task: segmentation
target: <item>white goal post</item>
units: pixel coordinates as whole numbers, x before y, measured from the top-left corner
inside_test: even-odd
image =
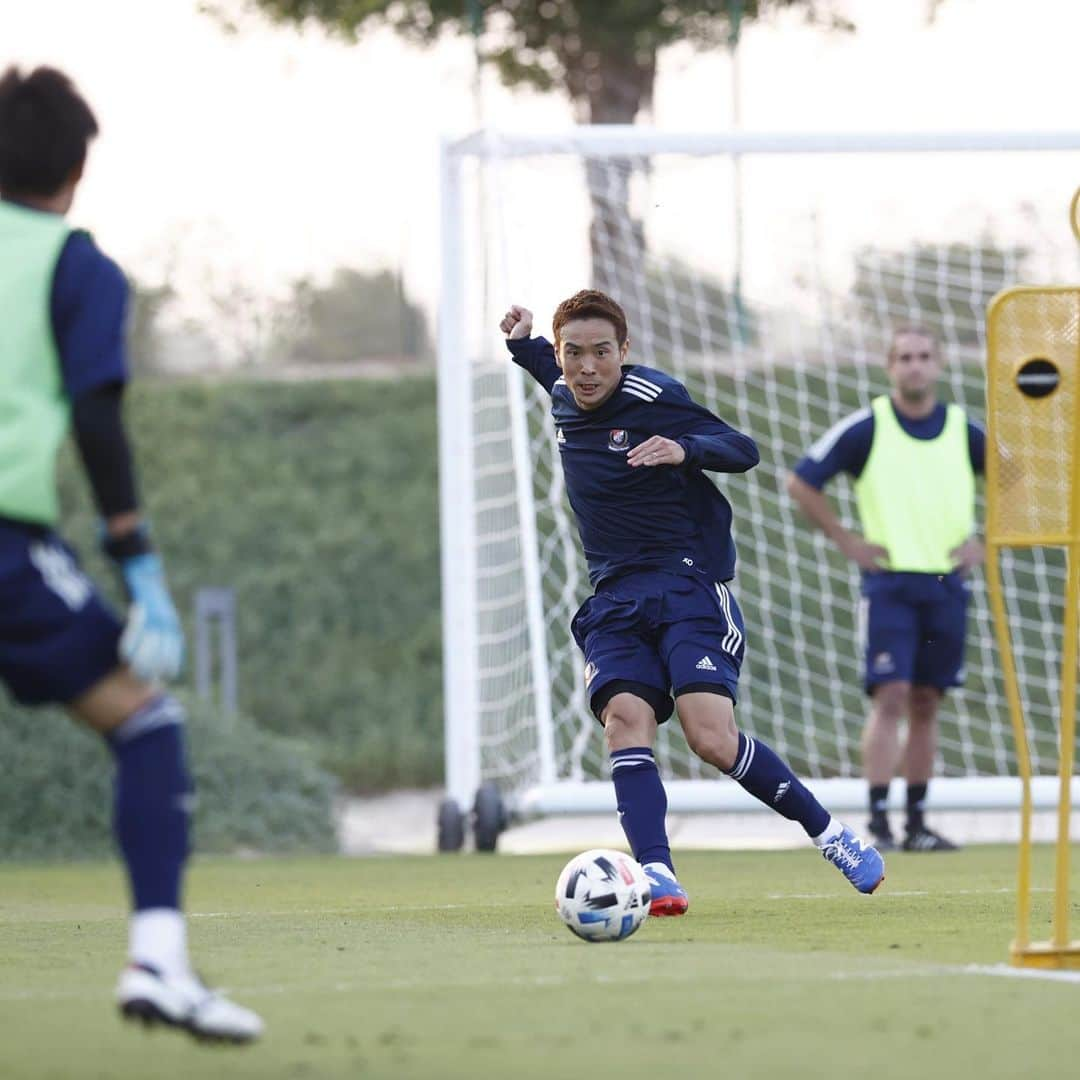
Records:
[[[1080,131],[862,134],[668,133],[637,127],[582,127],[555,135],[480,133],[444,144],[442,158],[442,274],[438,340],[440,499],[446,782],[448,795],[467,811],[481,785],[495,785],[510,810],[521,815],[615,811],[601,734],[587,707],[581,658],[568,634],[569,619],[590,591],[563,486],[546,395],[511,363],[496,326],[511,301],[532,307],[545,337],[557,301],[590,284],[610,289],[629,311],[632,360],[669,370],[702,403],[758,440],[763,463],[749,474],[717,480],[734,505],[739,564],[733,587],[746,616],[748,645],[737,710],[741,727],[768,740],[835,810],[864,807],[858,748],[864,715],[857,573],[795,512],[782,488],[786,472],[818,436],[884,388],[883,355],[892,326],[918,323],[939,333],[947,363],[942,394],[983,419],[984,306],[999,289],[1022,282],[1076,280],[1079,265],[1066,211],[1080,175]],[[1011,736],[982,576],[974,577],[965,688],[946,697],[932,806],[975,809],[1019,805]],[[1052,550],[1008,553],[1002,565],[1036,772],[1053,773],[1057,759],[1055,722],[1063,562]],[[761,809],[743,790],[689,754],[674,719],[662,729],[656,749],[673,812]],[[828,490],[848,521],[854,520],[849,488],[840,480]],[[1056,806],[1057,792],[1051,776],[1034,788],[1037,805]]]

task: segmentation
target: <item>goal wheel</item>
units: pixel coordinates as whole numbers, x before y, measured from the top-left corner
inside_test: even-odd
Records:
[[[457,852],[463,848],[465,839],[465,816],[455,799],[446,798],[440,803],[437,819],[437,844],[439,852]]]
[[[473,832],[477,851],[495,852],[499,834],[505,829],[508,822],[506,808],[497,785],[490,781],[481,785],[476,794],[473,811]]]

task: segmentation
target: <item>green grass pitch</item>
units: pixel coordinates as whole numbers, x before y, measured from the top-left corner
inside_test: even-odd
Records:
[[[1059,1075],[1073,1057],[1080,984],[995,975],[1013,931],[1015,851],[1001,846],[945,855],[893,855],[880,893],[862,898],[813,852],[685,854],[678,863],[692,903],[687,918],[650,921],[623,943],[596,945],[579,942],[557,921],[552,890],[565,856],[196,861],[189,886],[194,954],[203,972],[265,1015],[269,1034],[255,1048],[205,1048],[179,1035],[121,1025],[110,994],[121,961],[125,926],[118,868],[100,864],[0,868],[0,1078],[362,1077],[429,1078],[608,1077],[960,1077],[964,1079]],[[1051,851],[1036,851],[1038,926],[1048,919]]]

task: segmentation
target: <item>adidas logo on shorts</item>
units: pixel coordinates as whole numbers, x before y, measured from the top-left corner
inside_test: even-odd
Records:
[[[696,663],[696,669],[699,670],[715,672],[717,668],[708,655],[705,655]]]

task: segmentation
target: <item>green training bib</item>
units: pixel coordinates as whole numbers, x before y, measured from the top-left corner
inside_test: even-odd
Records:
[[[50,526],[58,522],[59,508],[56,481],[56,455],[68,429],[70,408],[65,392],[49,309],[55,267],[70,230],[63,217],[0,201],[0,516]]]
[[[869,458],[854,487],[863,534],[868,541],[888,549],[890,570],[944,575],[954,568],[948,553],[973,535],[975,528],[975,474],[971,466],[966,415],[959,406],[948,404],[945,425],[939,437],[928,440],[913,438],[901,426],[888,395],[873,400],[874,432]]]

